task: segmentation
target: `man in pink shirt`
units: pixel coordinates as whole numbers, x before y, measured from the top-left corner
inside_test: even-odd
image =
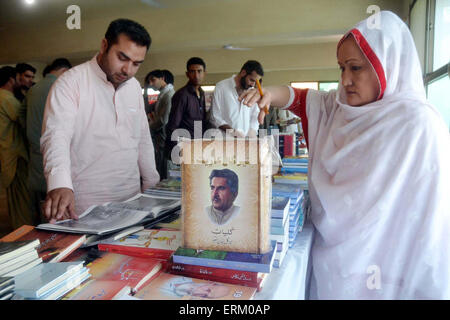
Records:
[[[44,163],[44,172],[47,182],[47,197],[43,208],[45,216],[52,223],[62,219],[75,218],[90,206],[112,201],[122,201],[155,184],[160,180],[155,167],[154,151],[144,107],[141,86],[134,76],[144,60],[152,40],[144,27],[133,21],[119,18],[111,23],[101,43],[100,52],[91,60],[75,67],[63,74],[55,83],[50,91],[45,108],[41,144]]]

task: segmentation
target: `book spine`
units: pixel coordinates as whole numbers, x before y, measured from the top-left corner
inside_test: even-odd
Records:
[[[221,260],[193,257],[184,256],[180,256],[173,254],[173,263],[189,264],[193,265],[219,268],[239,270],[244,271],[249,271],[266,273],[270,273],[270,265],[266,264],[261,264],[249,262],[241,262]]]
[[[173,255],[173,251],[167,250],[162,250],[152,249],[151,251],[147,250],[141,250],[134,248],[129,247],[125,248],[113,245],[99,244],[97,248],[101,251],[106,251],[119,254],[142,258],[149,258],[167,260]]]
[[[227,269],[214,268],[208,267],[204,267],[192,265],[177,264],[173,263],[168,270],[172,273],[176,272],[178,273],[195,274],[199,276],[218,278],[250,282],[256,284],[258,279],[258,272],[239,271]]]

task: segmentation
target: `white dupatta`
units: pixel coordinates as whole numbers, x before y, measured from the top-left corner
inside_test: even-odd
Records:
[[[309,91],[306,100],[308,123],[310,163],[310,193],[312,204],[312,220],[317,230],[312,254],[314,279],[310,296],[322,299],[450,299],[450,135],[437,110],[426,102],[420,66],[414,43],[407,26],[392,12],[380,12],[380,29],[370,29],[367,20],[360,23],[346,35],[352,33],[379,77],[380,93],[378,101],[359,107],[353,107],[346,104],[345,92],[340,84],[339,90],[331,93]]]

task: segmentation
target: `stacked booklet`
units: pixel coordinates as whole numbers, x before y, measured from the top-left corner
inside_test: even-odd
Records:
[[[0,277],[0,300],[9,300],[13,297],[14,293],[15,284],[14,279],[14,277]]]
[[[119,231],[137,225],[144,225],[171,211],[179,210],[180,206],[180,200],[171,198],[158,197],[153,195],[141,194],[137,195],[123,202],[111,203],[107,203],[103,205],[92,206],[79,216],[79,220],[69,220],[59,221],[54,224],[47,223],[41,224],[36,228],[46,230],[99,235],[103,235]]]
[[[0,277],[13,277],[22,273],[33,267],[42,263],[42,259],[39,257],[36,249],[40,243],[39,238],[34,240],[30,240],[9,242],[0,242]]]
[[[166,179],[162,180],[155,186],[144,191],[145,194],[164,197],[179,199],[181,199],[181,181],[180,179],[176,179],[170,178],[172,179]]]
[[[15,277],[15,294],[27,300],[55,300],[59,299],[64,295],[78,286],[90,277],[89,269],[83,266],[83,261],[78,262],[44,263],[34,267],[23,273]]]

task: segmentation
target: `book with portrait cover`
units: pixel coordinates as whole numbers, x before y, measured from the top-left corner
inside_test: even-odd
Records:
[[[248,300],[252,299],[256,292],[256,288],[205,280],[165,273],[161,273],[158,277],[154,279],[151,283],[143,287],[135,295],[135,297],[144,300]]]
[[[201,250],[213,250],[260,254],[270,251],[271,184],[273,143],[269,137],[258,139],[211,139],[195,140],[183,139],[180,143],[182,154],[181,160],[182,184],[182,215],[183,247]]]
[[[181,244],[181,231],[177,230],[155,229],[144,229],[118,240],[101,242],[98,246],[99,250],[134,256],[168,260],[173,253]]]

